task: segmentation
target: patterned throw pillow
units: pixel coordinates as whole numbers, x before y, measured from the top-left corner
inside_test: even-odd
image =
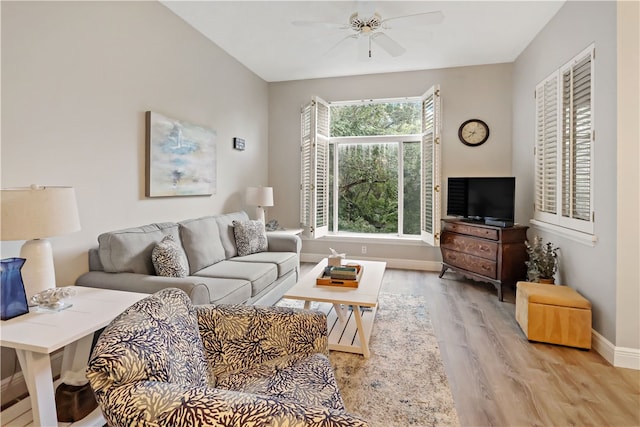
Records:
[[[157,243],[152,252],[152,262],[158,276],[172,277],[186,277],[189,273],[189,266],[186,255],[181,245],[174,240],[173,236],[168,235],[163,238],[161,242]]]
[[[233,223],[234,234],[237,248],[238,256],[245,256],[254,253],[263,252],[267,250],[268,246],[264,223],[261,221],[247,220],[249,221],[240,221],[234,220]]]

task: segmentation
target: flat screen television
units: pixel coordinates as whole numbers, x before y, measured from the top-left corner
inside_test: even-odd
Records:
[[[448,177],[447,215],[451,216],[462,217],[469,220],[480,221],[497,225],[513,225],[515,213],[515,177]]]

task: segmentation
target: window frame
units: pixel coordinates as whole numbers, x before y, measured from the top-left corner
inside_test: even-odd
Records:
[[[400,137],[405,142],[421,142],[421,210],[420,239],[433,246],[439,246],[441,207],[440,175],[441,165],[440,145],[441,113],[440,91],[438,85],[434,85],[421,96],[414,99],[421,101],[421,135],[385,135],[381,137],[387,140]],[[322,216],[317,213],[320,198],[328,199],[328,185],[323,190],[323,194],[319,195],[316,183],[321,175],[323,182],[329,183],[329,164],[319,165],[315,158],[318,151],[318,142],[331,139],[330,135],[323,135],[317,132],[318,116],[318,105],[330,104],[318,97],[313,97],[311,103],[301,107],[301,148],[300,223],[313,239],[328,235],[328,210],[324,216],[324,222],[319,222]],[[349,235],[361,238],[388,238],[389,234],[378,235],[374,233],[353,233],[347,232],[331,234],[331,236]],[[431,123],[425,126],[425,108],[428,104],[432,106]],[[400,98],[367,100],[368,103],[384,102],[397,102]],[[400,228],[396,238],[415,239],[414,235],[402,235],[402,228]],[[425,188],[425,174],[430,174],[430,188]],[[425,160],[425,151],[429,149],[429,162]],[[399,186],[403,186],[403,176],[399,176]],[[399,205],[398,214],[402,214],[403,205]],[[325,159],[329,159],[327,142]],[[350,101],[352,105],[363,101]],[[400,150],[399,162],[402,158],[402,150]],[[305,127],[305,123],[310,123],[310,127]],[[349,103],[339,103],[344,106]],[[401,98],[405,100],[415,98]],[[326,120],[330,119],[329,113]]]
[[[404,224],[404,160],[403,143],[420,143],[421,139],[421,134],[408,134],[406,135],[386,135],[339,137],[331,137],[329,143],[334,148],[333,165],[334,176],[333,181],[333,222],[330,235],[341,235],[386,236],[393,236],[401,238],[418,238],[419,234],[403,234]],[[398,229],[398,233],[358,233],[347,231],[340,231],[338,227],[338,212],[339,208],[338,203],[339,199],[338,194],[339,170],[339,152],[338,148],[340,145],[355,144],[376,144],[383,143],[396,144],[398,151]]]
[[[594,88],[595,62],[595,45],[592,44],[535,86],[535,137],[534,160],[534,219],[532,224],[558,231],[558,228],[566,229],[569,233],[576,232],[592,236],[594,232],[595,215],[594,174],[595,122],[595,92]],[[589,189],[588,200],[590,212],[587,219],[580,219],[571,213],[567,216],[563,209],[563,202],[570,191],[569,200],[573,200],[572,190],[575,180],[576,167],[572,159],[568,160],[570,176],[568,182],[568,187],[563,184],[567,169],[564,165],[563,150],[568,149],[572,155],[577,144],[574,135],[576,125],[572,120],[567,128],[564,121],[567,116],[573,118],[576,107],[574,100],[573,76],[577,66],[583,63],[587,58],[590,62],[589,73],[589,116],[588,121],[590,137],[589,144],[589,174],[588,181]],[[568,89],[569,95],[569,103],[565,102],[564,93]],[[569,75],[569,87],[565,83],[564,75]],[[568,137],[563,131],[563,127],[569,130]]]

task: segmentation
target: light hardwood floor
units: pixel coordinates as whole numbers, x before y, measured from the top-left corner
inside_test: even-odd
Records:
[[[382,292],[410,295],[422,295],[426,298],[461,425],[468,426],[640,426],[640,371],[613,367],[596,352],[538,343],[529,343],[515,320],[515,290],[504,287],[504,302],[499,302],[493,285],[467,280],[452,272],[447,272],[441,280],[435,272],[387,269],[383,283]],[[314,264],[304,263],[302,269],[304,275]]]

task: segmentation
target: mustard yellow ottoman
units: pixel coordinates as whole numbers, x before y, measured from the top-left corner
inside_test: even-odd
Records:
[[[566,286],[559,286],[521,281],[517,283],[516,298],[516,320],[527,337],[531,341],[543,342],[587,349],[591,348],[592,315],[590,302],[573,289]]]

